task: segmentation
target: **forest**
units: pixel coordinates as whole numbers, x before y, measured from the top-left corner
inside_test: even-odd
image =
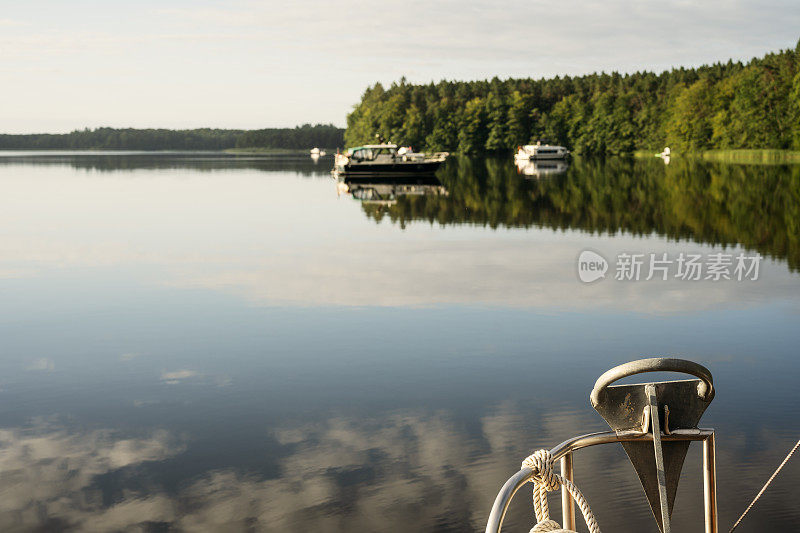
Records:
[[[293,128],[277,128],[253,130],[238,130],[205,128],[188,130],[113,128],[104,127],[93,129],[78,130],[64,134],[0,134],[0,149],[9,150],[184,150],[221,150],[235,148],[289,149],[307,150],[312,147],[335,148],[343,145],[344,130],[333,125],[306,124]]]
[[[404,78],[385,89],[379,82],[368,88],[347,119],[346,144],[350,146],[370,141],[378,134],[392,141],[420,149],[466,153],[487,153],[513,150],[517,146],[539,139],[563,145],[580,154],[623,154],[641,150],[660,150],[665,146],[682,151],[700,151],[712,149],[800,149],[800,45],[799,41],[795,48],[765,55],[747,62],[731,61],[693,68],[678,68],[660,73],[638,72],[630,74],[600,73],[575,77],[566,76],[547,79],[493,79],[489,81],[443,81],[423,85],[409,84]]]

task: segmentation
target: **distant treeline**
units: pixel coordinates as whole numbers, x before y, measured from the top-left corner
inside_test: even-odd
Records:
[[[275,128],[255,130],[202,129],[182,130],[156,129],[132,129],[102,128],[78,130],[64,134],[0,134],[0,149],[13,150],[69,150],[84,149],[129,150],[218,150],[238,148],[306,149],[313,147],[333,148],[343,146],[344,129],[331,125],[315,125],[305,124],[294,128]]]
[[[800,41],[795,49],[772,53],[745,64],[731,61],[691,69],[682,68],[660,73],[640,72],[633,74],[605,73],[574,77],[557,77],[550,79],[516,79],[466,82],[446,81],[424,85],[407,84],[405,78],[386,89],[379,83],[367,89],[360,102],[348,117],[345,139],[349,146],[374,139],[377,133],[388,139],[418,148],[469,153],[504,151],[540,138],[564,145],[579,153],[628,153],[638,149],[659,150],[665,145],[681,150],[756,148],[800,149]]]
[[[292,129],[265,129],[244,131],[237,139],[236,148],[262,147],[288,149],[316,147],[329,148],[344,147],[344,129],[331,125],[318,125],[312,126],[308,124]]]

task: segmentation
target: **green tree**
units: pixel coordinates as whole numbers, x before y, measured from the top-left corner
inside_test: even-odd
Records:
[[[499,151],[507,149],[508,133],[509,129],[508,118],[508,105],[499,93],[490,92],[486,100],[487,116],[487,125],[488,133],[485,145],[486,151]]]
[[[486,107],[484,101],[480,98],[472,98],[466,105],[462,114],[459,127],[458,138],[458,150],[462,153],[476,153],[482,151],[486,144],[487,135],[486,114]]]
[[[395,141],[407,137],[424,149],[470,152],[509,150],[534,138],[543,138],[566,145],[577,153],[624,153],[640,149],[661,149],[667,143],[679,149],[800,147],[800,90],[797,76],[800,71],[800,46],[796,48],[766,55],[746,63],[730,61],[692,68],[678,68],[660,73],[638,72],[632,74],[606,73],[547,79],[495,79],[469,82],[445,81],[423,85],[408,84],[404,79],[385,90],[379,83],[369,87],[348,117],[345,141],[350,145],[374,139],[376,132]]]

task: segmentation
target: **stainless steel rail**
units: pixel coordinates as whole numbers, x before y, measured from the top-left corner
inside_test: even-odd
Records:
[[[691,429],[687,430],[677,429],[667,435],[662,433],[660,437],[662,441],[704,441],[703,460],[704,466],[705,533],[717,533],[714,440],[714,429]],[[634,431],[628,432],[607,431],[577,436],[565,441],[550,450],[554,461],[564,459],[561,463],[562,467],[562,475],[569,475],[568,479],[572,479],[572,453],[580,449],[592,446],[617,442],[653,441],[653,434]],[[509,505],[516,492],[529,481],[533,471],[528,468],[522,468],[503,485],[495,500],[485,529],[486,533],[499,533]],[[562,525],[574,528],[575,520],[574,505],[562,506]],[[562,488],[562,502],[571,497]]]

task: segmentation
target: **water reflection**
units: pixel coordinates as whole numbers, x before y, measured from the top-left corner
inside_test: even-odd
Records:
[[[99,172],[120,172],[136,170],[148,170],[187,169],[201,171],[213,171],[239,169],[248,169],[273,172],[278,171],[289,171],[304,175],[329,176],[332,159],[324,157],[310,158],[305,154],[202,152],[191,152],[169,151],[160,152],[106,151],[99,152],[93,151],[0,151],[0,166],[10,165],[65,166],[77,169]]]
[[[723,525],[729,525],[793,443],[800,421],[795,391],[799,278],[797,274],[797,170],[789,167],[729,167],[680,161],[575,161],[566,172],[539,180],[525,179],[510,161],[456,159],[433,182],[340,182],[337,196],[323,160],[278,161],[217,156],[63,155],[33,160],[0,158],[0,470],[0,530],[98,530],[479,531],[497,490],[532,449],[551,446],[575,434],[606,429],[586,400],[598,374],[626,359],[659,354],[679,354],[713,368],[720,392],[703,422],[718,429],[720,508]],[[723,246],[769,253],[757,282],[660,282],[581,284],[574,261],[586,247],[610,258],[620,252],[709,253]],[[580,486],[608,531],[653,531],[656,525],[622,449],[611,447],[580,454],[575,469]],[[800,520],[796,504],[798,464],[791,462],[741,531],[788,530]],[[676,503],[675,530],[692,531],[699,513],[699,450],[691,450]],[[508,529],[527,530],[533,522],[528,495],[519,495]]]
[[[365,204],[388,206],[395,205],[399,197],[437,195],[447,195],[447,190],[435,176],[417,177],[411,176],[404,178],[384,178],[376,177],[349,178],[343,177],[337,178],[337,194],[348,194]]]
[[[152,521],[160,522],[174,517],[173,503],[162,495],[131,491],[110,506],[109,495],[104,490],[104,477],[140,467],[143,463],[163,461],[181,452],[184,444],[164,430],[157,430],[144,437],[125,437],[112,430],[95,430],[82,433],[71,431],[52,421],[38,420],[27,428],[0,429],[0,526],[4,531],[80,529],[98,531],[116,530]]]
[[[498,227],[536,227],[579,230],[597,234],[616,234],[620,232],[640,236],[656,234],[671,239],[718,245],[738,245],[787,262],[794,271],[800,268],[800,181],[800,165],[732,165],[680,159],[667,166],[654,158],[637,159],[575,160],[564,174],[553,175],[548,180],[525,180],[520,177],[513,162],[505,160],[460,158],[450,161],[438,175],[449,195],[404,198],[388,209],[372,205],[363,205],[363,211],[377,222],[385,218],[404,226],[418,219],[445,225],[470,223]]]
[[[168,472],[170,460],[186,449],[164,430],[146,438],[124,439],[107,430],[83,435],[46,427],[3,431],[0,493],[14,496],[3,500],[0,522],[4,529],[34,529],[58,526],[90,530],[115,530],[150,524],[175,527],[182,530],[257,529],[289,531],[478,530],[495,491],[525,451],[518,443],[536,444],[593,425],[577,413],[551,413],[535,420],[526,420],[518,407],[503,404],[485,414],[472,429],[449,413],[410,411],[388,413],[385,417],[369,419],[335,416],[321,422],[301,423],[271,429],[272,437],[281,447],[277,458],[280,474],[277,478],[266,478],[229,468],[210,471],[172,491],[166,477],[150,474],[147,485],[141,486],[134,469],[156,460]],[[631,491],[631,476],[619,473],[624,457],[606,450],[583,461],[582,468],[609,469],[610,473],[600,484],[587,479],[581,484],[598,508],[606,506],[618,491]],[[114,496],[112,485],[103,479],[129,477],[130,488]],[[510,517],[509,528],[529,523],[529,512],[521,504],[518,515]],[[603,483],[615,488],[605,493],[593,490]],[[537,428],[537,438],[529,440],[531,425]],[[615,520],[610,519],[604,522],[613,529]]]
[[[529,177],[541,177],[550,176],[563,173],[567,171],[569,164],[566,160],[524,160],[516,159],[517,173]]]
[[[241,168],[236,160],[214,172],[203,172],[203,160],[185,163],[180,156],[171,169],[147,168],[146,155],[138,168],[99,174],[61,165],[0,164],[4,195],[0,200],[0,225],[14,230],[0,234],[0,279],[25,280],[67,271],[109,277],[114,288],[135,281],[143,286],[221,292],[258,305],[425,306],[447,304],[508,306],[547,309],[605,309],[671,313],[780,300],[795,306],[800,299],[800,285],[791,270],[798,247],[798,232],[787,213],[760,198],[767,193],[749,172],[761,172],[761,167],[749,167],[718,184],[700,187],[690,169],[674,178],[694,184],[692,191],[675,191],[660,161],[576,162],[565,175],[531,181],[517,175],[512,161],[456,159],[435,178],[405,180],[347,180],[336,183],[340,197],[332,193],[329,173],[319,180],[300,180],[280,162],[260,162],[271,170]],[[611,260],[619,253],[710,253],[721,248],[671,240],[674,234],[688,234],[692,240],[755,243],[754,248],[773,251],[778,261],[763,261],[758,282],[687,282],[678,280],[626,283],[605,280],[588,286],[577,280],[576,259],[581,250],[589,247]],[[769,199],[789,194],[787,168],[770,166],[762,180],[774,188]],[[746,189],[730,208],[720,203],[733,187]],[[670,207],[663,210],[651,196],[663,199]],[[751,206],[762,211],[763,220],[748,211]],[[307,159],[297,164],[315,166]],[[650,173],[638,174],[639,165]]]
[[[544,414],[510,402],[489,408],[474,423],[447,411],[410,410],[389,412],[377,417],[332,416],[320,421],[296,422],[271,428],[269,438],[277,444],[277,454],[264,460],[278,464],[278,476],[265,476],[230,467],[217,468],[176,484],[174,463],[180,463],[188,445],[170,431],[160,430],[143,437],[124,437],[114,430],[70,431],[53,422],[38,422],[29,428],[0,430],[0,495],[0,525],[4,530],[73,529],[100,531],[163,528],[191,531],[240,530],[314,531],[480,531],[495,493],[531,449],[546,447],[575,434],[599,428],[597,420],[587,413],[554,409]],[[604,528],[613,531],[656,531],[636,477],[619,445],[581,451],[576,457],[576,479]],[[726,436],[733,442],[722,446],[718,473],[725,496],[748,493],[761,481],[763,464],[777,459],[791,443],[791,436],[771,436],[754,463],[738,432]],[[693,444],[687,459],[673,517],[673,527],[680,531],[695,531],[700,516],[695,502],[702,499],[699,445]],[[770,519],[762,508],[757,519],[779,525],[800,518],[800,513],[780,484],[768,510],[777,511]],[[525,530],[533,523],[527,487],[514,502],[505,526],[512,531]],[[732,507],[723,502],[722,513],[725,524],[734,518]],[[620,502],[626,502],[625,513],[619,512]]]

